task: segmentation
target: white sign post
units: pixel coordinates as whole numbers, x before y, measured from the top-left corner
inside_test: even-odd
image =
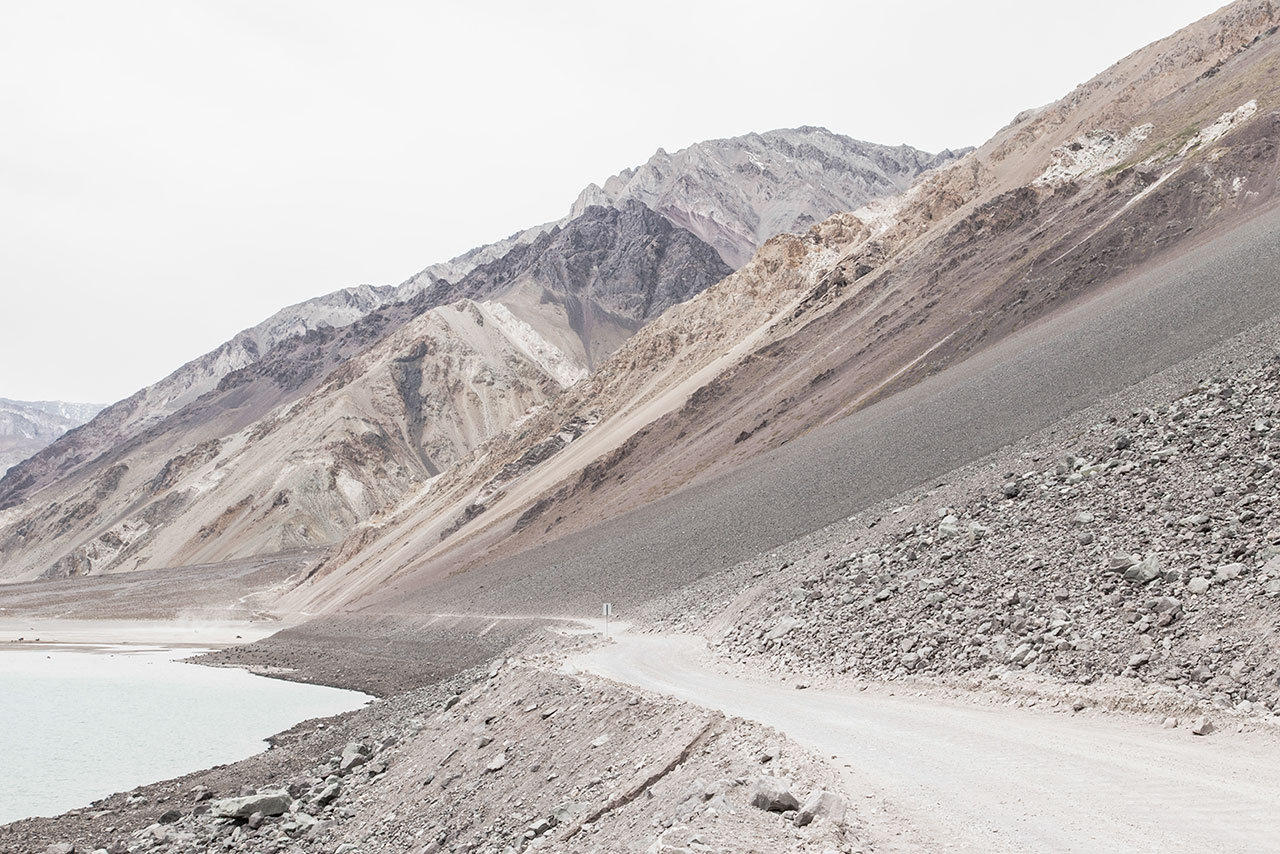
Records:
[[[607,603],[603,603],[603,615],[605,619],[605,634],[607,640],[609,637],[609,620],[613,611],[612,603]]]

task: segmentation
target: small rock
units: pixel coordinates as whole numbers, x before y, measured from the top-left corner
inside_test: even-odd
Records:
[[[1193,735],[1202,736],[1206,736],[1215,730],[1213,723],[1206,717],[1200,717],[1192,724],[1191,731]]]
[[[1127,580],[1143,583],[1148,583],[1161,575],[1158,557],[1155,553],[1150,553],[1139,562],[1129,567],[1124,573],[1123,577]]]
[[[285,791],[268,792],[253,795],[216,800],[211,805],[211,811],[214,816],[225,818],[247,818],[257,811],[267,816],[277,816],[287,811],[294,801]]]
[[[1230,563],[1218,567],[1215,573],[1215,580],[1220,581],[1228,581],[1233,580],[1239,577],[1244,569],[1244,565],[1239,563]]]
[[[1203,594],[1209,589],[1210,585],[1209,579],[1202,577],[1197,577],[1190,579],[1187,583],[1186,588],[1189,593],[1196,595]]]
[[[755,780],[750,791],[749,800],[750,804],[757,808],[768,811],[782,812],[800,808],[799,800],[790,791],[790,779],[770,776],[762,776]]]
[[[366,763],[371,752],[366,745],[354,742],[350,742],[345,746],[340,758],[339,768],[343,771],[348,771]]]
[[[794,825],[798,827],[806,826],[816,820],[822,820],[837,824],[843,821],[847,808],[844,799],[833,793],[819,790],[811,793],[800,808],[793,820]]]

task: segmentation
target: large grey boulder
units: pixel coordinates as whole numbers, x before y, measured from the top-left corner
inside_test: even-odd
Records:
[[[211,813],[217,817],[247,819],[257,811],[266,816],[278,816],[289,810],[293,800],[286,791],[265,791],[254,795],[221,799],[213,801],[210,806]]]
[[[790,790],[791,782],[785,778],[769,776],[763,776],[756,779],[751,788],[749,801],[751,805],[763,810],[781,812],[800,808],[800,802]]]

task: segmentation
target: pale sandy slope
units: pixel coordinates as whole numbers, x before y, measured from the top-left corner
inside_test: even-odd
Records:
[[[991,708],[918,696],[895,696],[886,691],[795,690],[794,685],[733,673],[710,661],[700,637],[621,634],[614,643],[573,659],[571,667],[772,726],[827,757],[842,771],[855,808],[881,851],[978,852],[1273,852],[1280,835],[1280,767],[1274,735],[1222,731],[1201,739],[1184,727],[1170,730],[1123,716],[1074,716],[1006,707]]]

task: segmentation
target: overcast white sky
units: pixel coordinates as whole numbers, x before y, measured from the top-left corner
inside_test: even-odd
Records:
[[[1054,100],[1126,54],[1218,8],[1218,0],[1076,0],[1072,2],[794,2],[419,2],[244,2],[3,0],[0,23],[0,397],[108,402],[124,397],[292,302],[351,284],[397,284],[428,264],[563,214],[582,187],[647,159],[659,145],[672,151],[701,139],[810,123],[868,141],[935,149],[979,144],[1021,110]]]

